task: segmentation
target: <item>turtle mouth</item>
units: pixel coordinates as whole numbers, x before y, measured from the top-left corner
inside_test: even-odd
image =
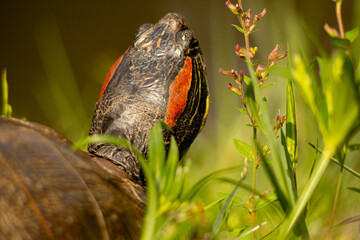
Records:
[[[191,38],[190,43],[188,47],[185,52],[185,56],[193,57],[200,53],[201,52],[198,40],[197,41],[196,37],[192,37],[192,40]]]

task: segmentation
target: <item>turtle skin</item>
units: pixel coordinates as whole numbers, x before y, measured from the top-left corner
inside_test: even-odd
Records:
[[[153,125],[160,121],[164,121],[172,128],[173,132],[164,131],[165,144],[168,149],[170,137],[173,134],[178,145],[180,157],[182,157],[204,125],[206,120],[209,103],[209,94],[204,61],[198,41],[182,16],[175,13],[169,13],[155,24],[143,24],[138,31],[133,46],[126,51],[113,66],[104,82],[99,101],[97,102],[89,135],[98,134],[108,134],[127,139],[135,147],[146,155],[147,151],[149,133]],[[140,166],[134,154],[123,149],[109,144],[97,143],[88,146],[89,153],[108,159],[125,171],[138,183],[144,184],[144,179],[141,173]]]
[[[140,167],[133,153],[109,144],[100,143],[89,145],[89,153],[79,150],[71,151],[73,144],[65,137],[46,126],[13,118],[0,118],[0,239],[139,239],[146,200],[146,193]],[[134,44],[117,60],[105,79],[94,113],[90,134],[109,134],[127,139],[146,156],[147,152],[147,140],[151,127],[159,121],[165,121],[173,130],[163,132],[167,143],[172,134],[177,141],[181,155],[183,155],[205,123],[209,101],[204,62],[198,42],[180,14],[170,13],[154,25],[145,23],[138,30]]]

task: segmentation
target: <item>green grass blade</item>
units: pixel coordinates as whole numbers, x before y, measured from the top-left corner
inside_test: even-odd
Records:
[[[291,207],[294,203],[293,204],[292,200],[286,199],[291,196],[286,195],[281,191],[279,185],[278,187],[278,182],[276,178],[275,173],[271,167],[268,161],[265,156],[263,156],[259,146],[258,147],[259,151],[258,151],[261,156],[262,159],[265,159],[262,161],[266,172],[271,182],[275,189],[275,192],[279,200],[281,206],[285,214],[289,214]],[[298,228],[294,230],[294,234],[298,236],[303,235],[304,237],[308,237],[308,231],[305,223],[305,219],[303,215],[301,215],[298,224]]]
[[[160,123],[159,123],[155,125],[154,125],[151,130],[149,140],[148,159],[151,172],[154,172],[156,177],[157,185],[160,186],[165,183],[161,183],[161,179],[163,179],[164,171],[165,155],[165,151],[164,142],[162,134],[162,129]]]
[[[212,231],[215,236],[217,235],[221,227],[225,220],[225,215],[227,210],[231,205],[233,198],[239,187],[240,186],[236,185],[235,186],[232,191],[227,198],[221,208],[220,211],[215,220],[212,229]],[[239,182],[242,181],[242,179],[240,179]]]
[[[275,192],[279,200],[280,204],[282,208],[285,213],[287,212],[289,208],[289,204],[290,204],[284,193],[282,192],[277,179],[274,171],[271,167],[269,163],[269,160],[267,160],[266,156],[264,156],[260,150],[260,146],[258,146],[258,152],[260,155],[261,159],[263,159],[262,163],[263,163],[264,168],[269,180],[270,180],[275,189]]]
[[[355,222],[360,222],[360,215],[352,217],[346,219],[342,221],[336,225],[331,228],[333,228],[345,225],[354,223]]]
[[[239,166],[235,166],[227,168],[226,168],[214,171],[207,175],[203,177],[194,184],[182,197],[183,201],[188,201],[192,199],[208,182],[214,179],[219,175],[224,173],[234,171],[239,168],[241,167]]]
[[[270,87],[274,85],[276,85],[276,83],[271,83],[269,84],[265,84],[260,86],[259,89],[264,89]]]
[[[11,105],[8,104],[8,87],[7,76],[7,72],[5,68],[4,68],[2,72],[2,100],[3,104],[2,109],[2,115],[6,117],[10,118],[12,114],[12,109]]]
[[[360,178],[360,173],[357,172],[348,166],[344,164],[343,167],[344,169],[353,175],[359,178]],[[321,149],[317,148],[315,145],[307,141],[306,141],[310,146],[318,152],[322,154],[323,153]],[[340,162],[340,161],[333,157],[330,157],[331,161],[341,167],[343,165]]]
[[[360,151],[360,144],[351,144],[348,146],[348,150],[349,152],[356,151]]]
[[[205,211],[208,210],[213,207],[219,204],[225,200],[222,198],[223,199],[219,199],[205,206],[204,209]]]
[[[295,205],[290,213],[283,223],[283,229],[282,236],[280,236],[280,239],[286,239],[286,237],[294,227],[300,216],[301,217],[304,209],[314,190],[318,184],[326,169],[330,161],[331,157],[335,151],[333,148],[325,148],[324,151],[316,165],[314,171],[309,180],[305,185],[303,191],[299,197]]]
[[[267,222],[263,222],[258,225],[254,227],[248,231],[242,234],[237,238],[236,239],[236,240],[241,239],[254,232],[258,230],[258,229],[266,224],[267,224]]]
[[[164,162],[165,155],[163,139],[161,132],[161,128],[160,124],[156,124],[152,129],[150,133],[149,142],[149,158],[148,163],[145,159],[141,153],[135,149],[135,152],[138,160],[146,177],[147,183],[147,202],[146,211],[144,219],[144,223],[141,235],[141,240],[153,240],[156,233],[156,218],[157,220],[156,212],[158,208],[159,202],[159,189],[157,183],[157,178],[156,168],[162,167],[163,165],[159,166],[160,162],[162,165]]]
[[[293,162],[291,158],[290,154],[288,151],[288,149],[286,139],[283,131],[281,128],[280,132],[281,138],[281,142],[284,151],[287,164],[288,176],[290,177],[291,185],[291,189],[293,193],[290,196],[295,198],[291,199],[291,200],[293,203],[294,204],[297,198],[296,179],[293,170],[292,166]]]
[[[180,198],[183,191],[183,189],[185,182],[185,178],[189,171],[190,161],[186,161],[185,164],[185,166],[177,168],[176,173],[174,185],[176,187],[172,189],[170,196],[171,199],[175,199]]]
[[[107,143],[112,144],[118,146],[124,147],[126,149],[130,151],[133,151],[134,148],[131,145],[127,140],[123,138],[119,138],[115,136],[111,135],[101,135],[95,134],[97,135],[92,135],[82,139],[78,141],[72,146],[71,151],[75,151],[78,149],[84,149],[86,148],[88,144],[95,143]]]
[[[318,84],[316,84],[317,80],[314,78],[313,73],[309,70],[309,66],[304,58],[298,55],[296,55],[293,60],[295,64],[294,68],[292,71],[293,77],[303,98],[308,105],[317,120],[320,131],[324,137],[326,134],[328,128],[328,124],[327,120],[328,116],[327,107],[325,102],[320,93],[319,89]]]
[[[351,190],[357,193],[360,193],[360,188],[356,187],[348,187],[347,189]]]
[[[293,80],[290,76],[287,79],[286,101],[286,142],[287,148],[291,158],[294,165],[295,166],[297,162],[297,137],[296,116],[296,112],[295,99],[293,85]],[[287,67],[288,72],[290,72],[290,68],[291,68],[290,62],[289,45],[288,46]]]
[[[252,186],[249,185],[234,179],[223,177],[219,177],[221,178],[216,178],[216,180],[224,182],[234,184],[232,185],[237,185],[241,188],[252,193],[254,192],[256,196],[262,197],[262,193],[258,191],[257,190],[253,191]],[[266,197],[263,198],[266,199]]]
[[[262,108],[261,107],[259,111],[258,109],[256,98],[257,100],[259,96],[256,96],[255,98],[254,91],[254,82],[249,82],[249,84],[246,89],[245,96],[246,96],[247,106],[249,107],[251,114],[251,115],[255,121],[256,125],[260,128],[261,131],[264,131],[264,129],[262,121],[261,121],[259,112]],[[265,108],[265,104],[261,97],[261,101],[264,108]],[[255,87],[256,85],[256,87],[258,91],[257,81]]]
[[[248,170],[247,161],[245,161],[245,165],[240,175],[240,179],[238,180],[238,184],[236,184],[232,191],[227,198],[224,203],[220,210],[220,211],[215,220],[213,225],[212,230],[213,234],[216,235],[218,234],[221,227],[225,220],[226,211],[228,210],[231,205],[233,198],[235,194],[239,188],[239,184],[244,180],[247,174]]]
[[[157,190],[155,177],[152,173],[148,163],[145,159],[141,154],[138,154],[137,156],[147,180],[147,202],[146,211],[144,219],[144,223],[141,235],[141,240],[150,240],[154,239],[156,223],[156,211],[158,208],[158,202],[159,202]]]
[[[176,169],[178,164],[179,158],[179,154],[177,145],[174,137],[172,135],[169,151],[167,160],[166,164],[165,177],[165,184],[163,193],[165,196],[169,196],[172,189],[178,186],[174,186],[174,183],[176,175]]]

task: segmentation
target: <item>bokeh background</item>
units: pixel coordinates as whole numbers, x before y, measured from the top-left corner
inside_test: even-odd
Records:
[[[45,124],[57,130],[75,142],[86,136],[90,125],[94,106],[98,98],[102,82],[111,65],[133,42],[136,30],[142,23],[154,23],[169,12],[178,12],[183,14],[198,38],[206,60],[211,100],[207,124],[186,156],[193,161],[190,170],[189,185],[206,174],[217,169],[242,164],[243,160],[233,145],[233,137],[251,143],[251,129],[243,125],[249,120],[235,109],[241,105],[236,96],[229,91],[226,86],[232,80],[217,73],[220,67],[229,70],[233,68],[237,70],[247,68],[235,57],[234,48],[236,42],[243,46],[243,36],[230,24],[237,24],[236,18],[225,6],[225,0],[137,1],[117,1],[113,0],[99,1],[52,1],[0,1],[0,68],[7,68],[9,88],[9,101],[13,108],[13,116]],[[281,54],[290,44],[291,56],[302,50],[310,58],[318,54],[319,45],[328,51],[332,49],[329,39],[323,29],[324,22],[336,28],[335,5],[332,0],[260,0],[256,1],[244,0],[244,9],[251,7],[253,14],[260,13],[263,8],[267,8],[268,13],[258,24],[258,31],[251,36],[251,45],[259,48],[257,56],[263,64],[276,44],[281,46]],[[314,119],[298,95],[297,95],[299,158],[299,187],[303,184],[309,176],[308,172],[316,154],[304,143],[303,138],[321,146],[321,140]],[[316,195],[312,201],[315,209],[313,228],[319,224],[315,217],[320,217],[325,223],[329,219],[338,173],[338,167],[330,166],[326,177],[318,187],[327,194]],[[268,104],[273,120],[280,113],[285,115],[285,79],[279,76],[273,75],[267,80],[277,84],[262,91],[268,100]],[[336,222],[355,214],[360,215],[359,199],[345,189],[341,197]],[[343,4],[343,16],[345,29],[349,30],[360,25],[360,0],[345,0]],[[201,193],[206,204],[218,198],[217,192],[229,192],[232,186],[219,182],[215,182]],[[267,191],[270,187],[260,167],[258,178],[259,191]],[[359,186],[360,181],[345,173],[343,186]],[[355,169],[360,169],[359,155],[352,154],[346,163]],[[360,43],[358,38],[353,45],[352,53],[359,57]],[[244,198],[248,197],[248,192],[240,192]],[[234,171],[235,179],[239,172]]]

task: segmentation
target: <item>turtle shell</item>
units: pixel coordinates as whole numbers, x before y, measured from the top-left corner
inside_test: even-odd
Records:
[[[143,188],[130,180],[126,173],[106,160],[92,157],[88,153],[79,150],[74,152],[70,150],[72,143],[60,134],[50,128],[37,124],[25,121],[0,117],[0,239],[7,239],[137,239],[141,231],[142,219],[144,210],[145,192]]]
[[[204,60],[198,41],[182,16],[175,13],[169,13],[155,24],[145,24],[140,27],[136,35],[135,42],[113,65],[105,79],[94,113],[90,134],[107,134],[125,138],[146,155],[147,151],[147,142],[150,131],[153,125],[160,121],[167,123],[173,129],[172,133],[164,131],[166,146],[168,146],[170,135],[174,135],[179,147],[180,157],[184,154],[205,123],[209,104],[209,97]],[[137,182],[143,183],[139,164],[133,154],[121,148],[108,144],[99,143],[89,145],[88,150],[94,155],[108,159],[125,171]]]

